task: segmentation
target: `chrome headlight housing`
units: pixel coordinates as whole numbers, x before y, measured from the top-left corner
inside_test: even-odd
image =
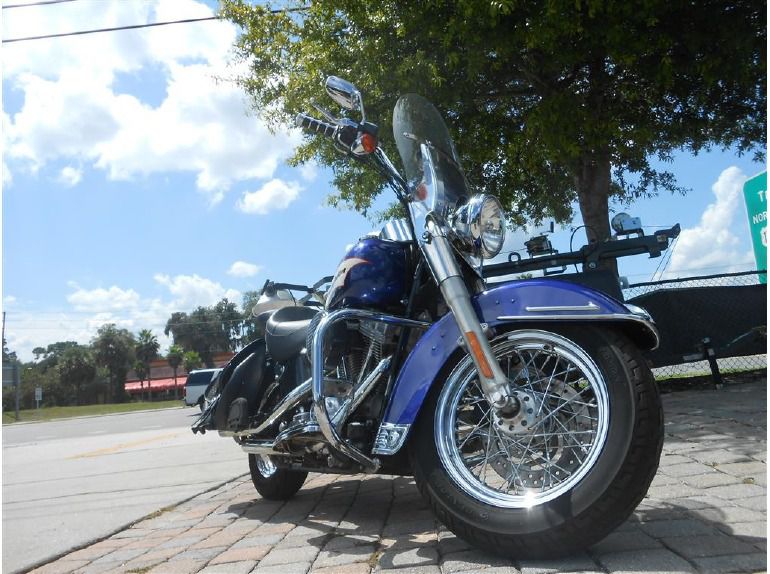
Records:
[[[476,194],[467,203],[458,208],[452,217],[451,226],[462,247],[476,257],[487,259],[492,258],[499,254],[504,244],[506,224],[505,215],[499,200],[493,196],[485,194]]]

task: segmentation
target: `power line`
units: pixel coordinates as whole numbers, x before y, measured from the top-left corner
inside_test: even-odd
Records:
[[[26,7],[46,5],[56,4],[72,2],[77,0],[40,0],[42,1],[27,3],[13,4],[3,5],[1,9],[21,8]]]
[[[56,38],[126,30],[138,29],[176,24],[201,22],[204,21],[221,20],[222,18],[218,16],[213,16],[209,17],[194,18],[160,22],[95,29],[71,32],[52,34],[7,39],[3,39],[1,43],[9,43],[33,40]],[[271,14],[300,12],[305,10],[309,7],[306,6],[296,8],[268,10]],[[63,2],[70,2],[76,0],[42,0],[39,4],[51,4]],[[3,6],[3,8],[8,8],[32,6],[37,4],[16,4],[14,5]]]
[[[1,43],[9,43],[34,40],[83,35],[98,33],[144,28],[177,24],[198,22],[216,20],[220,20],[219,16],[210,16],[212,17],[195,18],[143,24],[104,28],[62,33],[33,36],[23,37],[19,38],[3,39]]]

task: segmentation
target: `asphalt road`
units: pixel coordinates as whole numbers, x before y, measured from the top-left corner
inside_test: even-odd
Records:
[[[215,434],[193,435],[189,428],[199,411],[194,407],[6,426],[2,430],[2,511],[3,539],[2,572],[16,572],[104,537],[164,507],[175,504],[203,491],[248,472],[246,456],[232,440],[221,438]]]

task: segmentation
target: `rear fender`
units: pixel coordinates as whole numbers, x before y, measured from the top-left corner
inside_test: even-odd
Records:
[[[641,348],[647,350],[657,348],[658,334],[651,319],[642,309],[627,306],[600,292],[580,285],[553,279],[531,279],[502,284],[472,298],[472,303],[481,321],[493,329],[504,326],[508,328],[517,324],[541,323],[545,329],[547,324],[570,323],[608,323],[618,326]],[[451,311],[437,321],[419,340],[407,358],[395,382],[375,444],[374,453],[386,455],[396,453],[405,442],[410,428],[416,419],[429,390],[449,358],[461,349],[460,332]]]

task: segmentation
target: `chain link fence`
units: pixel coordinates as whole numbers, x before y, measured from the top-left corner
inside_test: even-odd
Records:
[[[766,285],[760,282],[760,277],[766,277],[766,271],[744,272],[692,277],[633,284],[623,290],[624,300],[649,310],[661,333],[661,348],[650,354],[654,374],[658,380],[712,375],[712,366],[707,358],[715,359],[720,373],[729,374],[767,369],[766,318]]]

